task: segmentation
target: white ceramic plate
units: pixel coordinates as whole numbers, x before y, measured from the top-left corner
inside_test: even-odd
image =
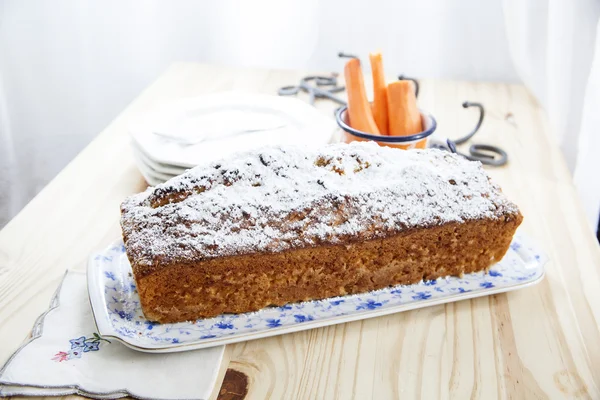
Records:
[[[160,172],[156,171],[151,167],[146,164],[145,164],[136,157],[137,164],[140,169],[145,169],[146,172],[153,177],[163,182],[168,180],[176,176],[176,175],[167,174]]]
[[[288,144],[320,146],[329,142],[336,127],[334,120],[303,101],[293,98],[238,92],[225,92],[189,99],[183,99],[135,117],[130,122],[129,128],[132,138],[145,155],[157,163],[183,168],[189,168],[225,157],[233,153],[269,145]],[[192,145],[185,145],[184,142],[192,142],[202,140]]]
[[[134,150],[134,158],[137,166],[140,171],[146,180],[150,185],[155,186],[168,180],[176,176],[175,174],[169,174],[162,172],[156,170],[153,165],[147,164],[142,155],[141,155]]]
[[[535,284],[543,278],[546,256],[523,235],[517,233],[506,256],[486,273],[468,274],[461,278],[450,277],[407,286],[398,286],[361,294],[291,304],[281,307],[269,307],[256,312],[235,315],[226,314],[213,318],[174,324],[156,324],[145,319],[141,309],[130,265],[127,259],[123,244],[120,240],[103,251],[91,256],[88,267],[88,289],[95,320],[100,335],[117,340],[134,349],[147,352],[175,352],[209,347],[271,336],[374,317],[445,303],[515,290]]]
[[[134,155],[136,160],[142,163],[149,168],[154,171],[172,176],[176,176],[181,174],[185,172],[188,168],[174,166],[166,164],[159,163],[154,161],[148,156],[132,141],[132,147]]]
[[[145,165],[134,155],[137,167],[146,181],[150,186],[155,186],[168,180],[158,176],[150,168]]]

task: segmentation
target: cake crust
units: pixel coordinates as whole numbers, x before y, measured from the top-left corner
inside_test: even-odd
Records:
[[[121,206],[123,235],[146,318],[161,322],[173,322],[213,316],[228,312],[254,311],[267,306],[362,292],[399,284],[411,284],[422,280],[483,270],[503,257],[522,218],[518,209],[489,178],[479,163],[468,161],[456,155],[436,150],[406,151],[380,147],[370,143],[332,145],[317,151],[281,147],[267,148],[194,169],[163,184],[126,199]]]
[[[455,276],[484,270],[502,258],[508,249],[514,232],[522,218],[519,213],[494,221],[472,221],[409,231],[385,238],[347,245],[333,245],[293,250],[277,253],[217,258],[194,264],[178,263],[138,280],[138,288],[145,315],[149,319],[163,323],[177,322],[216,316],[225,313],[236,313],[256,311],[268,306],[281,306],[289,303],[365,292],[395,285],[407,285],[450,275]]]

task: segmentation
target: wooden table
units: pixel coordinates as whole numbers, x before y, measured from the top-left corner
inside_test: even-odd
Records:
[[[437,306],[388,316],[227,346],[215,398],[226,370],[231,369],[228,376],[248,377],[248,398],[348,399],[433,398],[600,398],[600,249],[585,218],[561,152],[549,134],[544,113],[522,85],[422,80],[419,105],[437,116],[440,130],[452,138],[466,133],[474,124],[478,113],[460,107],[464,100],[483,102],[488,112],[483,127],[475,141],[498,144],[508,151],[511,163],[505,168],[488,170],[526,215],[522,229],[538,241],[550,257],[546,279],[539,285],[516,292]],[[278,87],[296,83],[305,72],[226,68],[196,64],[176,64],[148,88],[47,186],[36,198],[0,232],[0,363],[4,362],[26,337],[36,317],[44,311],[66,268],[83,270],[89,252],[101,248],[119,237],[119,202],[128,195],[143,190],[146,186],[133,161],[126,128],[130,115],[172,99],[231,89],[240,89],[275,94]],[[329,116],[335,106],[325,101],[318,106]]]

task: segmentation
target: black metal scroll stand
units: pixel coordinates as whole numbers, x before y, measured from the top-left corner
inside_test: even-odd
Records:
[[[501,166],[506,164],[508,160],[508,155],[504,150],[497,146],[484,144],[472,144],[469,149],[469,154],[464,154],[457,151],[456,146],[464,143],[471,139],[478,131],[482,124],[485,114],[484,106],[480,103],[464,101],[463,108],[476,107],[480,110],[480,115],[477,123],[474,129],[470,133],[463,137],[455,140],[447,139],[447,145],[451,152],[461,155],[466,158],[473,161],[480,161],[483,165],[497,166]]]
[[[287,86],[283,87],[278,90],[278,95],[283,96],[289,96],[298,94],[301,90],[309,94],[309,102],[312,106],[317,99],[328,99],[342,105],[346,105],[346,102],[333,94],[345,91],[345,86],[338,86],[336,74],[331,76],[307,76],[301,79],[300,83],[296,86]],[[309,82],[314,82],[316,85],[310,85]]]
[[[485,109],[481,103],[471,102],[466,101],[462,104],[463,108],[476,107],[480,110],[480,115],[477,124],[471,132],[463,137],[455,140],[447,139],[447,149],[443,146],[434,146],[442,149],[447,150],[460,155],[472,161],[478,161],[485,165],[496,166],[501,166],[506,164],[508,160],[508,155],[504,150],[497,146],[484,144],[472,144],[469,149],[469,154],[465,154],[458,151],[456,146],[465,143],[473,137],[479,130],[483,122],[485,114]],[[400,80],[409,80],[413,82],[415,86],[415,96],[418,97],[419,91],[419,85],[418,80],[401,75],[397,78]]]

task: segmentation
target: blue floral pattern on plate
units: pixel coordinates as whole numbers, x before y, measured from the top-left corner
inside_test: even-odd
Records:
[[[136,349],[146,351],[176,351],[213,346],[306,329],[403,311],[422,307],[513,290],[539,282],[543,277],[546,258],[524,235],[517,233],[505,257],[486,273],[467,274],[462,277],[449,277],[406,286],[396,286],[366,293],[266,308],[256,312],[235,315],[229,314],[190,322],[170,324],[159,324],[146,320],[142,312],[130,265],[127,259],[123,242],[118,242],[100,253],[91,256],[88,268],[88,286],[95,319],[101,335],[115,338]]]

